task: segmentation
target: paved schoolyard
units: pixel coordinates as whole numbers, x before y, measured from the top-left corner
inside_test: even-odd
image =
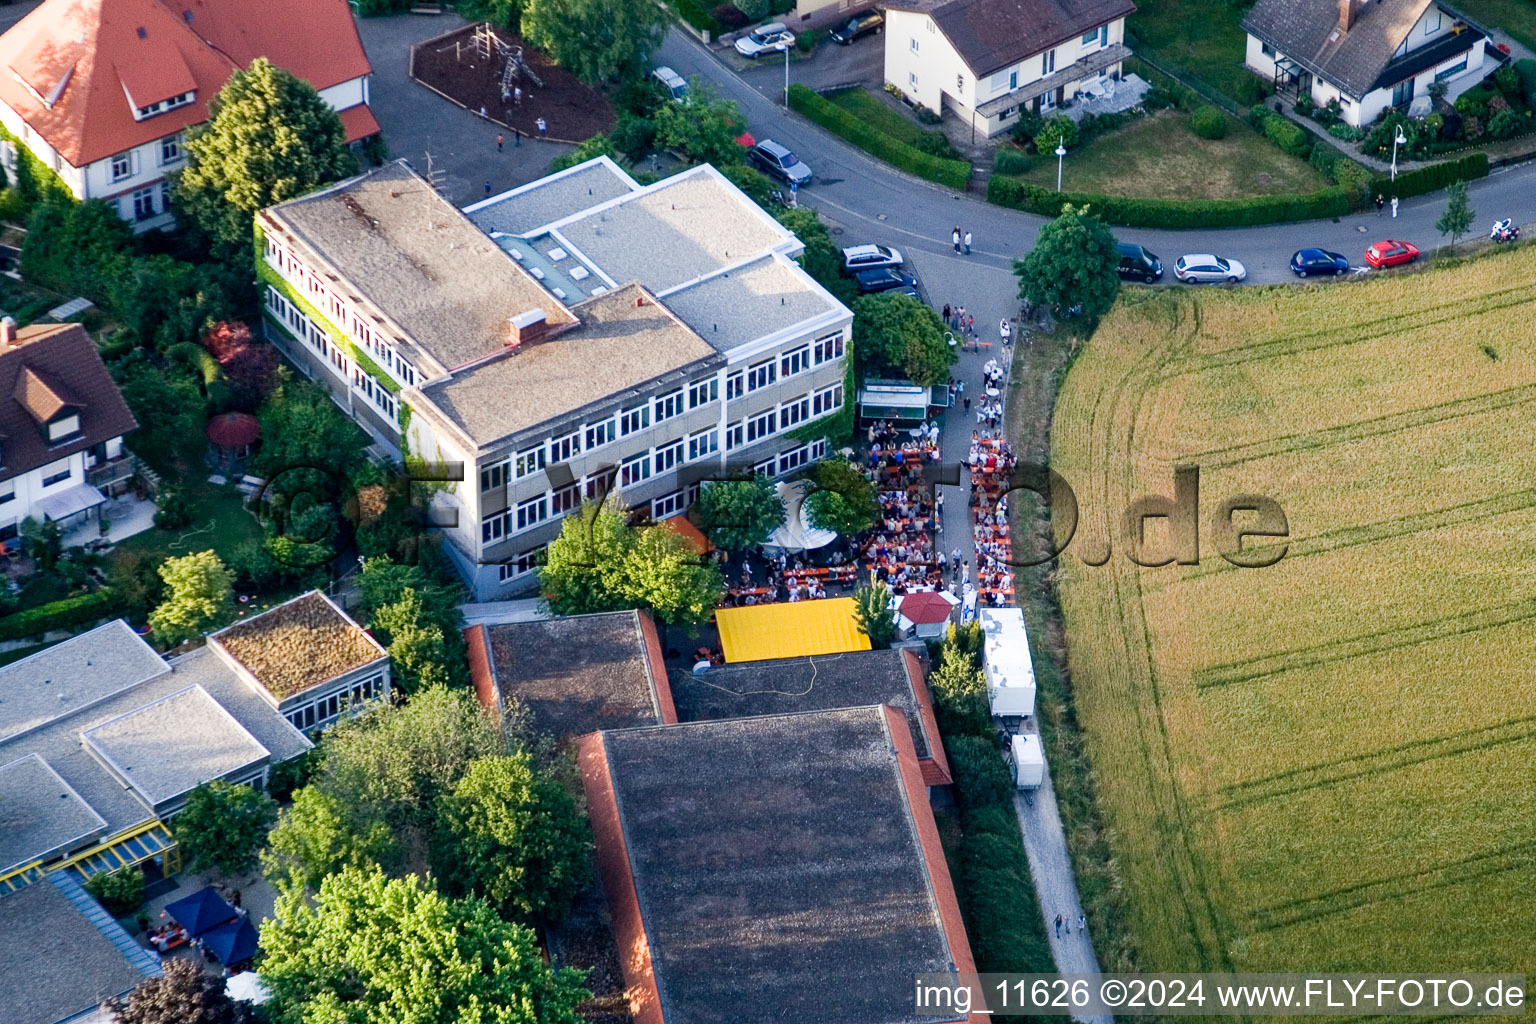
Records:
[[[562,144],[524,139],[517,147],[511,133],[460,107],[408,78],[409,51],[412,45],[466,24],[455,14],[429,16],[405,14],[387,17],[357,19],[357,24],[374,73],[371,83],[371,106],[380,123],[391,158],[405,157],[420,173],[426,174],[430,152],[432,170],[442,172],[443,193],[460,206],[485,198],[487,182],[493,195],[544,176],[552,159],[571,148]],[[505,135],[504,151],[498,154],[494,140],[499,132]]]

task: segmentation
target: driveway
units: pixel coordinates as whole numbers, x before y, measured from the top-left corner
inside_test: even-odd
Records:
[[[410,46],[465,24],[454,13],[431,16],[407,15],[356,19],[364,46],[374,71],[371,86],[371,106],[380,123],[391,158],[405,157],[419,173],[441,172],[443,193],[460,206],[485,198],[487,193],[496,194],[544,176],[552,159],[572,148],[558,143],[524,140],[516,146],[511,133],[456,105],[407,77]],[[498,133],[506,135],[503,151],[498,154],[495,142]]]
[[[673,30],[656,55],[687,77],[696,74],[715,83],[722,95],[737,101],[749,120],[749,130],[758,138],[771,138],[792,148],[814,169],[817,181],[798,196],[803,204],[816,207],[826,220],[845,229],[845,244],[876,241],[953,260],[948,237],[956,225],[974,232],[973,261],[1004,269],[1031,249],[1043,217],[992,206],[974,192],[962,195],[912,177],[873,158],[781,106],[783,65],[779,63],[776,76],[765,68],[741,76],[729,70],[693,38]],[[1250,283],[1293,282],[1287,260],[1301,246],[1318,246],[1336,250],[1359,262],[1368,243],[1387,237],[1404,238],[1429,251],[1442,239],[1432,226],[1446,204],[1443,192],[1403,201],[1396,220],[1369,211],[1339,219],[1256,227],[1186,231],[1116,229],[1117,236],[1146,245],[1169,263],[1183,253],[1207,251],[1241,260],[1248,268]],[[1469,193],[1479,231],[1498,217],[1513,217],[1518,223],[1536,222],[1536,198],[1531,187],[1535,163],[1502,170],[1471,184]],[[855,43],[847,60],[880,58],[878,37]],[[791,80],[810,82],[820,55],[812,62],[791,62]],[[1071,186],[1072,156],[1066,158],[1066,185]]]

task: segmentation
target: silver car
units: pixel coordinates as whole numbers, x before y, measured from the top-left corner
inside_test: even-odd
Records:
[[[1238,260],[1226,259],[1210,254],[1188,254],[1180,257],[1175,265],[1175,275],[1178,280],[1185,283],[1218,282],[1236,283],[1246,278],[1246,268]]]
[[[845,260],[845,269],[852,274],[862,270],[888,267],[899,268],[905,263],[901,252],[895,248],[871,244],[847,247],[842,250]]]
[[[743,56],[754,59],[766,54],[785,52],[795,43],[795,34],[789,30],[785,24],[780,22],[773,22],[758,27],[737,40],[734,45],[737,52]]]

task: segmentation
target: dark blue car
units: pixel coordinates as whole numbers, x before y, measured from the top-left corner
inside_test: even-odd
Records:
[[[1299,277],[1306,277],[1316,274],[1343,275],[1351,268],[1347,258],[1339,253],[1316,248],[1304,248],[1294,253],[1290,261],[1290,268]]]

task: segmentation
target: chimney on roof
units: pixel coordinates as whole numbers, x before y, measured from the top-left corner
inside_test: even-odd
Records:
[[[534,343],[548,335],[551,327],[547,320],[545,309],[534,308],[509,318],[509,335],[508,346],[516,348]]]
[[[1352,0],[1337,0],[1338,6],[1338,27],[1341,32],[1347,32],[1352,28],[1356,15],[1355,5]]]
[[[8,349],[14,346],[16,342],[16,321],[8,315],[0,319],[0,350]]]

